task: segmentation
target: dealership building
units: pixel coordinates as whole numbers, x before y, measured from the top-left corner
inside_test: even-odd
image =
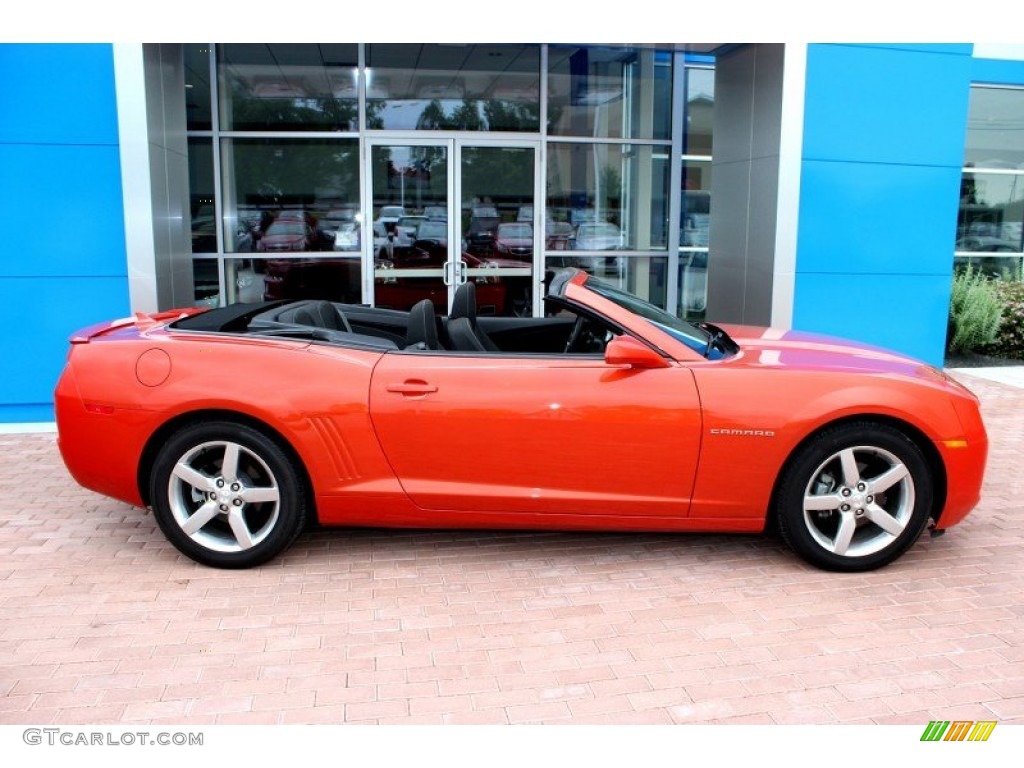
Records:
[[[0,44],[0,206],[8,212],[0,257],[0,314],[8,331],[0,390],[0,423],[52,422],[52,394],[73,330],[137,312],[275,298],[320,298],[404,309],[429,296],[443,313],[457,285],[476,281],[486,314],[543,315],[545,283],[555,269],[577,265],[683,317],[815,331],[884,346],[942,365],[953,264],[966,260],[1018,275],[1024,253],[1024,46],[953,44],[680,44],[665,46],[530,44],[116,44]]]

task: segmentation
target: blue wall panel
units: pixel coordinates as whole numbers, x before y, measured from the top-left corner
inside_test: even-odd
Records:
[[[948,272],[954,249],[960,175],[960,168],[804,160],[802,167],[802,184],[815,193],[802,198],[799,239],[800,249],[799,267],[802,272],[893,274],[934,274]],[[933,196],[934,189],[953,190],[953,194]],[[943,259],[935,260],[935,254],[943,254]]]
[[[112,46],[105,44],[1,44],[0,52],[0,143],[105,144],[118,144],[118,127],[116,113]]]
[[[52,393],[66,357],[69,335],[84,326],[130,315],[126,277],[0,278],[0,326],[9,330],[4,343],[4,368],[6,375],[0,379],[0,403],[8,406],[9,413],[23,407],[26,412],[44,410],[52,416]],[[40,420],[35,417],[17,420]]]
[[[972,65],[970,45],[936,46],[812,45],[808,48],[803,155],[794,304],[794,326],[880,344],[940,365],[943,361],[949,291]]]
[[[1024,61],[985,59],[972,59],[971,78],[973,82],[991,84],[1024,85]]]
[[[0,144],[0,164],[4,178],[0,183],[0,209],[5,213],[4,253],[0,258],[0,275],[37,276],[124,275],[126,270],[122,191],[118,147],[98,145],[36,145]]]
[[[922,53],[941,53],[967,55],[971,55],[973,48],[973,44],[967,43],[902,43],[893,42],[889,43],[861,43],[857,45],[862,48],[882,48],[900,50]]]
[[[804,159],[826,159],[876,163],[962,165],[964,135],[970,74],[970,57],[963,55],[940,55],[866,46],[811,45],[808,52],[804,145]],[[959,141],[950,141],[950,132],[959,135]]]
[[[0,251],[0,324],[7,330],[0,388],[0,422],[52,420],[52,392],[66,355],[68,335],[81,326],[125,315],[129,313],[129,300],[112,46],[108,45],[42,44],[0,44],[0,209],[5,213],[4,246]]]
[[[802,273],[796,277],[796,292],[801,298],[794,309],[794,327],[857,340],[914,355],[941,367],[941,346],[937,357],[923,353],[935,346],[935,329],[940,329],[944,341],[951,277],[943,275],[907,275],[894,279],[881,279],[875,274],[826,274]]]

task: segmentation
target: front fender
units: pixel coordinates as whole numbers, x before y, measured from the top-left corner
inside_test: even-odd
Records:
[[[856,416],[877,416],[908,423],[936,444],[964,437],[964,431],[948,393],[942,386],[889,375],[856,375],[854,384],[842,373],[769,369],[758,370],[739,366],[705,366],[693,367],[704,412],[704,433],[691,515],[695,517],[765,518],[775,482],[789,456],[803,440],[829,423]]]

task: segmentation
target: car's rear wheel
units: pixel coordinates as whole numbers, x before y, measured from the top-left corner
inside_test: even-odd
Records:
[[[842,424],[817,434],[796,453],[785,471],[776,496],[776,518],[782,537],[798,555],[817,567],[837,571],[864,571],[884,566],[899,557],[917,540],[927,523],[933,499],[932,471],[920,448],[906,434],[891,426],[867,422]]]
[[[305,489],[294,463],[278,443],[256,429],[231,422],[220,421],[188,425],[172,435],[158,453],[151,476],[150,497],[157,522],[167,538],[182,553],[202,564],[220,568],[246,568],[266,562],[291,545],[307,523],[307,503]]]

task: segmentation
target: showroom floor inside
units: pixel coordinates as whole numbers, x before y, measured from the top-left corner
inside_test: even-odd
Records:
[[[843,576],[814,570],[797,560],[775,537],[747,536],[316,530],[305,535],[282,558],[251,572],[216,571],[189,562],[164,541],[150,514],[77,488],[60,462],[53,433],[0,434],[0,724],[423,723],[895,723],[922,726],[932,720],[990,720],[1024,723],[1024,503],[1024,389],[964,371],[956,374],[982,397],[992,448],[982,503],[964,523],[938,539],[925,535],[901,560],[881,571]]]

